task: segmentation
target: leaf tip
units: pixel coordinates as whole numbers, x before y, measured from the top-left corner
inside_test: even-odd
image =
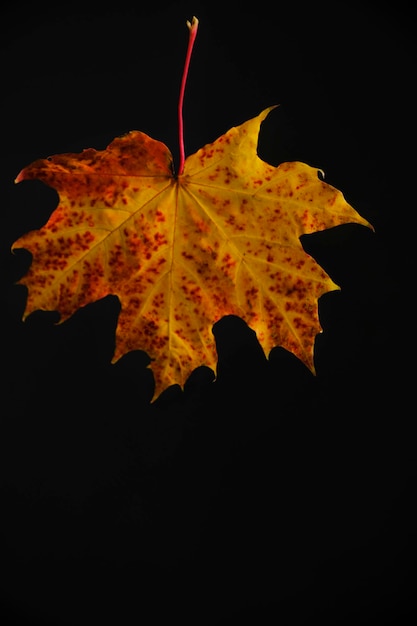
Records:
[[[275,105],[271,105],[266,108],[261,112],[262,120],[266,118],[267,115],[273,110],[279,107],[281,105],[277,104],[273,104]]]
[[[24,175],[24,170],[21,170],[14,180],[14,183],[17,184],[23,180],[24,180],[25,176]]]

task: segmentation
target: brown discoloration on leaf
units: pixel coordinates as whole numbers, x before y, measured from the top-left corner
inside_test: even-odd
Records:
[[[156,394],[171,383],[183,384],[193,369],[203,364],[215,369],[216,355],[212,325],[225,315],[234,314],[244,319],[255,331],[266,353],[278,344],[293,352],[314,372],[313,351],[315,336],[320,330],[317,302],[321,295],[338,287],[301,245],[299,236],[351,222],[371,227],[345,200],[342,193],[318,178],[318,170],[300,162],[284,163],[275,168],[257,157],[257,145],[260,126],[272,107],[186,158],[183,174],[176,179],[172,174],[172,157],[166,146],[137,131],[116,139],[104,151],[86,150],[79,154],[63,154],[35,162],[23,170],[16,180],[39,178],[59,192],[59,204],[44,227],[21,237],[12,248],[23,247],[33,252],[33,261],[28,273],[21,282],[29,287],[25,317],[36,309],[59,310],[63,321],[79,308],[108,294],[118,294],[122,305],[117,328],[114,361],[129,350],[144,349],[153,360],[152,367],[156,382]]]

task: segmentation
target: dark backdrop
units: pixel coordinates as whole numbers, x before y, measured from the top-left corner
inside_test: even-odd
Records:
[[[1,368],[1,524],[2,624],[52,624],[57,625],[153,623],[176,619],[189,624],[310,624],[314,617],[322,624],[396,624],[415,614],[415,476],[414,399],[411,394],[414,362],[410,259],[413,249],[413,91],[415,50],[410,15],[403,2],[387,8],[377,2],[265,3],[210,2],[92,4],[88,2],[1,5],[0,323]],[[152,380],[145,353],[133,353],[111,365],[119,301],[113,295],[84,309],[59,326],[54,313],[35,313],[22,323],[26,290],[15,284],[30,265],[30,255],[9,250],[18,236],[43,224],[56,204],[56,193],[38,182],[13,184],[17,173],[36,158],[93,147],[103,149],[116,136],[136,128],[167,144],[178,160],[177,101],[188,35],[185,23],[194,14],[201,20],[184,103],[187,155],[273,104],[279,104],[262,126],[258,154],[275,165],[284,160],[300,160],[323,169],[328,182],[343,191],[346,198],[376,229],[349,225],[303,238],[303,245],[342,288],[321,298],[319,308],[323,331],[315,345],[316,378],[279,346],[264,356],[253,332],[238,318],[225,318],[213,326],[219,355],[217,373],[201,366],[183,388],[173,387],[151,404]]]

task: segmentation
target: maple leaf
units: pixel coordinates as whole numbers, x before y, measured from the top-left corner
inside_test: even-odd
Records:
[[[177,383],[182,386],[195,367],[203,365],[216,369],[216,350],[212,330],[213,324],[226,315],[240,316],[256,331],[259,342],[267,353],[277,344],[294,353],[314,372],[313,351],[315,336],[319,332],[318,297],[338,287],[301,245],[299,236],[350,222],[373,227],[346,202],[341,192],[318,179],[318,170],[298,161],[274,167],[257,157],[257,145],[261,122],[274,107],[270,107],[185,159],[182,112],[185,85],[199,20],[187,21],[189,37],[178,107],[180,161],[178,177],[173,174],[173,158],[166,145],[137,130],[115,139],[103,152],[91,149],[39,159],[21,171],[15,182],[37,178],[58,191],[59,203],[46,225],[19,238],[11,248],[25,247],[33,254],[32,266],[20,282],[29,288],[24,318],[36,309],[59,310],[63,322],[79,308],[110,294],[118,295],[121,303],[113,362],[131,350],[144,349],[153,361],[156,396],[164,387]]]
[[[28,249],[33,255],[32,266],[20,282],[29,288],[25,317],[37,309],[58,310],[63,322],[79,308],[112,293],[118,296],[121,303],[113,362],[132,349],[146,350],[152,360],[156,394],[171,384],[183,385],[192,370],[203,364],[216,369],[216,350],[211,326],[228,313],[241,317],[256,333],[266,354],[277,344],[296,354],[314,373],[313,352],[315,337],[321,329],[318,316],[318,300],[324,293],[339,288],[302,246],[299,236],[351,222],[373,228],[346,201],[342,193],[319,178],[319,170],[301,162],[287,162],[275,167],[258,158],[257,147],[260,124],[274,107],[268,107],[257,116],[234,128],[186,159],[181,175],[173,175],[173,159],[166,145],[137,130],[115,139],[105,150],[87,149],[80,153],[61,154],[36,161],[22,170],[15,181],[39,179],[59,192],[59,204],[43,227],[22,236],[11,247]]]

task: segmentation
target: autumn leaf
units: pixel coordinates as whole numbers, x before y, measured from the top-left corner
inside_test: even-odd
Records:
[[[183,384],[193,369],[203,364],[216,369],[216,350],[211,326],[226,314],[238,315],[254,329],[266,354],[277,344],[292,352],[314,372],[313,353],[315,336],[321,331],[318,315],[318,299],[325,293],[339,288],[314,259],[303,250],[299,236],[351,222],[373,228],[345,200],[342,193],[319,178],[318,169],[300,162],[288,162],[275,167],[260,159],[256,151],[261,124],[272,107],[228,132],[186,159],[182,174],[176,177],[172,170],[173,159],[166,145],[136,130],[116,139],[103,152],[91,149],[38,160],[22,170],[15,181],[39,179],[59,192],[59,203],[46,225],[19,238],[12,248],[25,248],[33,254],[32,266],[20,282],[29,288],[25,317],[37,309],[60,311],[62,323],[78,309],[111,293],[119,297],[121,304],[113,362],[130,350],[141,349],[150,354],[157,393],[173,383]]]

